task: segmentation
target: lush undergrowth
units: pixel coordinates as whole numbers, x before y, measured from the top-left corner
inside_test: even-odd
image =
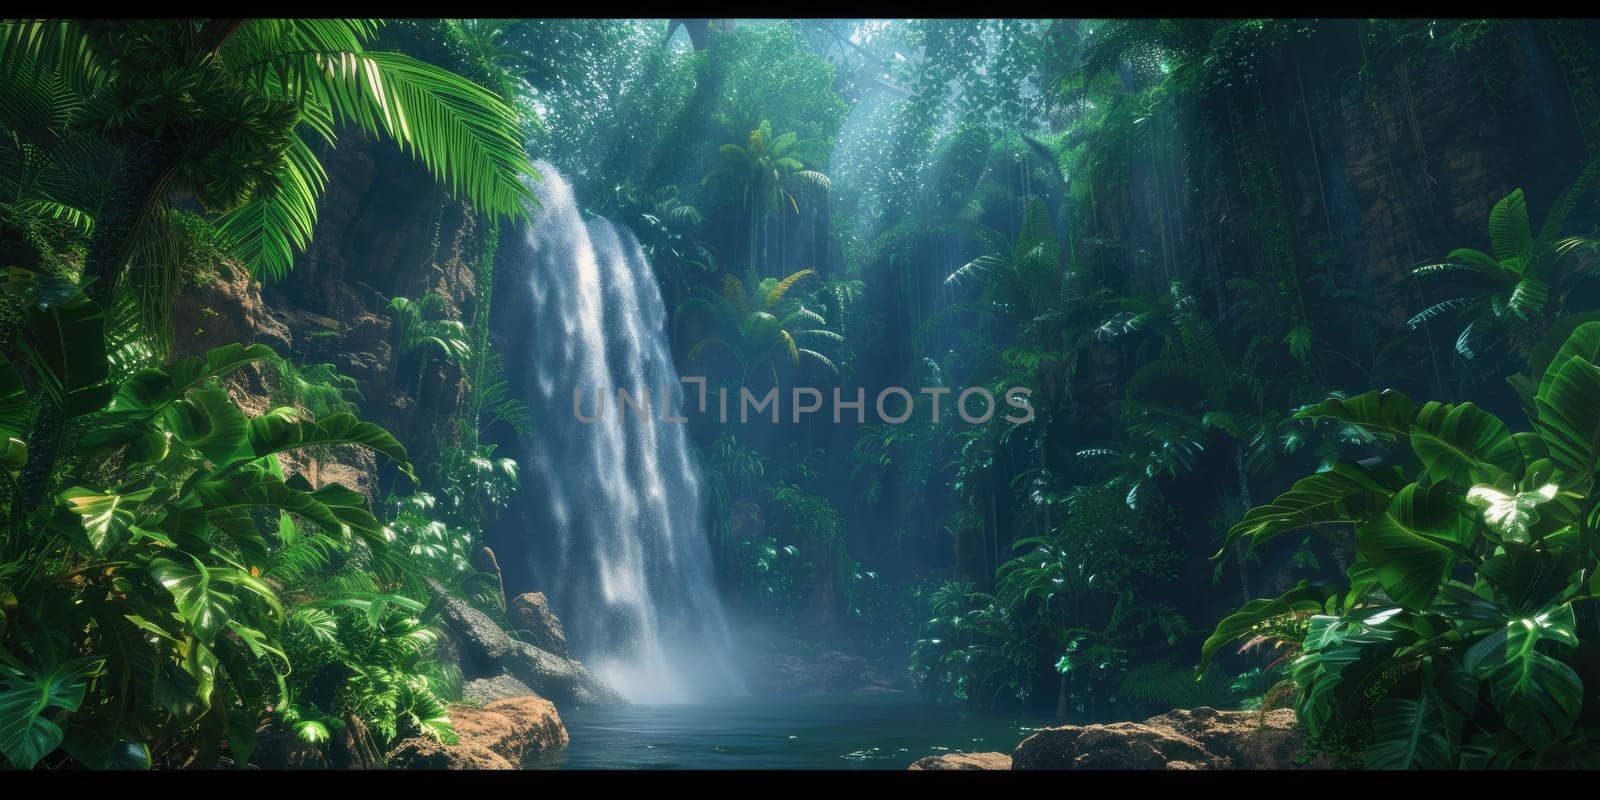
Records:
[[[1086,721],[1136,718],[1177,706],[1293,707],[1315,746],[1350,764],[1384,767],[1589,765],[1593,759],[1595,476],[1600,447],[1600,277],[1594,239],[1600,124],[1595,25],[1575,20],[854,20],[501,21],[220,20],[7,23],[0,38],[0,498],[0,761],[10,766],[245,766],[258,731],[284,730],[336,756],[359,729],[383,747],[409,736],[453,737],[446,708],[461,689],[432,620],[440,589],[498,615],[505,597],[476,555],[519,478],[496,445],[538,430],[510,390],[488,329],[498,237],[527,223],[535,156],[557,165],[586,209],[634,230],[658,275],[678,369],[716,388],[854,390],[911,387],[910,419],[689,424],[710,499],[706,514],[721,594],[774,652],[858,652],[936,702]],[[407,289],[382,298],[396,397],[371,397],[300,335],[293,354],[246,342],[197,348],[173,323],[179,300],[236,277],[284,288],[298,280],[342,149],[399,149],[468,210],[475,301]],[[964,389],[1023,387],[1030,422],[968,421],[951,408]],[[312,478],[355,447],[383,458],[364,491]],[[360,419],[398,401],[428,423],[390,431]],[[438,373],[456,377],[454,397],[430,396]],[[246,384],[262,384],[268,407],[245,406]]]

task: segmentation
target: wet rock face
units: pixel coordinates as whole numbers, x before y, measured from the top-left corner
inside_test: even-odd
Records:
[[[833,651],[810,660],[790,655],[770,655],[759,658],[752,682],[756,690],[767,694],[789,695],[847,691],[865,693],[896,692],[891,680],[876,672],[865,659]]]
[[[529,592],[518,596],[511,601],[507,610],[508,618],[515,627],[527,634],[530,643],[556,655],[569,656],[563,628],[559,619],[550,608],[547,598],[540,592]]]
[[[620,705],[626,702],[618,693],[588,671],[584,665],[564,655],[550,652],[534,644],[515,640],[486,615],[466,602],[448,595],[442,585],[429,581],[430,592],[440,603],[440,619],[459,646],[459,663],[466,678],[502,682],[507,677],[560,704],[595,705]],[[482,689],[491,690],[495,683],[479,684]],[[554,621],[559,631],[559,620]]]
[[[1249,711],[1224,711],[1205,707],[1177,710],[1142,721],[1049,728],[1025,739],[1013,753],[1012,769],[1296,769],[1328,766],[1320,760],[1300,765],[1302,749],[1293,711],[1282,709],[1262,714]]]
[[[1004,753],[989,752],[977,753],[952,753],[922,758],[912,764],[908,769],[915,771],[982,770],[1012,770],[1012,756]]]

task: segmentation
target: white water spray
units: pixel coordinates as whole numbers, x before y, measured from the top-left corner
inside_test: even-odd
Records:
[[[742,691],[730,667],[731,639],[713,581],[710,550],[702,517],[701,483],[683,425],[661,422],[662,388],[672,387],[672,414],[684,417],[684,397],[667,343],[665,307],[651,268],[634,234],[602,218],[583,220],[570,186],[549,163],[539,163],[545,182],[535,188],[542,203],[526,233],[525,247],[508,251],[520,296],[499,298],[517,316],[527,315],[528,341],[510,342],[507,371],[521,387],[538,429],[523,455],[524,488],[551,528],[529,530],[536,575],[561,612],[576,655],[602,678],[635,703],[677,702]],[[650,420],[615,412],[618,388],[649,400]],[[580,423],[573,411],[574,389],[583,392],[585,417],[592,415],[597,391],[607,395],[607,411],[593,424]]]

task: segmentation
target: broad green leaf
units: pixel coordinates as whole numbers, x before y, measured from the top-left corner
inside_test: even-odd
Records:
[[[1553,499],[1560,488],[1554,484],[1547,484],[1536,490],[1509,494],[1487,485],[1480,485],[1471,488],[1466,496],[1467,501],[1483,509],[1483,517],[1490,528],[1509,541],[1524,543],[1528,541],[1529,529],[1539,518],[1536,507]]]
[[[1294,415],[1296,419],[1325,417],[1353,424],[1386,441],[1392,441],[1398,436],[1409,435],[1416,410],[1415,402],[1405,394],[1392,390],[1378,390],[1344,399],[1330,397],[1318,405],[1301,411]]]
[[[81,659],[59,666],[43,675],[10,664],[0,664],[0,752],[15,769],[30,769],[61,745],[64,734],[61,728],[47,716],[54,710],[73,712],[78,710],[84,698],[88,679],[101,665],[100,659]]]
[[[1537,413],[1533,424],[1548,448],[1550,461],[1573,479],[1569,487],[1592,480],[1600,454],[1600,367],[1580,355],[1573,355],[1564,363],[1552,363],[1550,371],[1556,374],[1534,399]]]
[[[380,453],[403,465],[408,463],[406,450],[396,438],[380,426],[360,420],[350,413],[335,413],[314,421],[296,408],[276,408],[249,421],[249,443],[256,457],[314,445],[360,445]]]
[[[349,533],[349,526],[321,500],[308,491],[294,488],[262,472],[245,472],[234,475],[232,479],[202,481],[190,487],[189,496],[182,501],[186,508],[201,510],[209,517],[220,513],[259,508],[267,508],[291,512],[321,527],[330,533],[341,536]]]
[[[1275,536],[1320,524],[1357,523],[1371,518],[1387,505],[1395,487],[1397,472],[1370,472],[1351,462],[1338,461],[1329,470],[1302,478],[1290,489],[1268,504],[1251,509],[1228,533],[1228,545],[1240,537],[1251,537],[1253,547]]]
[[[1446,722],[1439,698],[1430,685],[1425,687],[1416,699],[1392,697],[1380,702],[1373,712],[1371,722],[1373,740],[1366,750],[1365,765],[1367,769],[1449,769],[1455,767],[1455,746],[1447,732]]]
[[[1471,403],[1447,404],[1429,401],[1418,411],[1410,433],[1412,447],[1433,480],[1466,485],[1497,482],[1505,476],[1519,477],[1523,464],[1521,452],[1504,422]]]
[[[1380,585],[1395,602],[1407,608],[1424,609],[1430,605],[1458,557],[1457,550],[1470,544],[1476,530],[1458,496],[1459,489],[1447,484],[1435,484],[1425,490],[1412,483],[1396,494],[1387,509],[1375,518],[1356,527],[1356,549],[1361,559],[1370,564]]]
[[[369,508],[365,497],[359,493],[337,484],[330,484],[314,491],[311,496],[326,508],[352,532],[366,540],[369,544],[379,548],[387,547],[390,537],[385,533],[383,525],[377,520]]]
[[[151,561],[150,570],[152,577],[173,596],[179,614],[199,641],[207,645],[214,643],[218,633],[232,618],[237,601],[226,585],[220,585],[212,580],[211,569],[192,559],[187,564],[166,558],[158,558]]]
[[[15,472],[25,465],[27,460],[27,450],[26,443],[20,438],[7,436],[0,440],[0,470]]]
[[[1291,663],[1291,676],[1303,690],[1298,712],[1299,720],[1309,735],[1318,737],[1340,708],[1365,701],[1359,696],[1368,678],[1390,663],[1400,629],[1390,623],[1404,611],[1397,607],[1364,612],[1361,619],[1351,620],[1325,615],[1317,615],[1309,618],[1301,655]]]
[[[1573,728],[1583,703],[1583,684],[1572,667],[1538,649],[1545,642],[1572,647],[1577,645],[1574,616],[1570,605],[1563,604],[1537,615],[1510,619],[1503,628],[1469,648],[1465,660],[1466,667],[1488,683],[1492,702],[1505,724],[1531,748],[1540,750],[1565,737]]]
[[[110,399],[115,388],[107,383],[109,363],[104,343],[104,318],[100,308],[80,294],[58,303],[37,303],[29,305],[25,317],[28,334],[17,339],[18,347],[38,375],[42,389],[67,417],[79,416],[102,409]]]
[[[222,389],[192,389],[186,397],[171,404],[166,411],[167,424],[177,441],[195,449],[205,458],[220,466],[237,457],[246,442],[249,420]]]
[[[66,507],[79,517],[91,553],[102,553],[112,544],[126,540],[138,519],[135,509],[139,503],[149,498],[153,490],[148,489],[138,492],[123,494],[115,491],[99,492],[81,487],[73,487],[61,492],[60,498]]]
[[[1584,322],[1573,330],[1546,365],[1539,377],[1537,396],[1547,396],[1559,370],[1550,367],[1559,368],[1575,357],[1592,364],[1600,363],[1600,321]]]
[[[159,412],[211,378],[224,376],[250,363],[274,360],[278,357],[271,348],[264,345],[229,344],[209,351],[203,356],[189,356],[161,369],[147,369],[139,372],[122,385],[110,407],[114,411],[153,413]]]
[[[93,770],[147,770],[151,768],[151,755],[148,747],[144,742],[118,737],[106,730],[107,722],[102,720],[94,720],[89,724],[72,724],[67,727],[61,748],[81,765]]]
[[[1277,598],[1251,600],[1238,610],[1221,620],[1202,646],[1200,669],[1204,669],[1223,645],[1248,635],[1259,625],[1290,614],[1306,614],[1325,611],[1329,600],[1339,594],[1341,588],[1332,583],[1303,581]]]
[[[1485,560],[1478,570],[1480,581],[1492,590],[1498,612],[1493,620],[1498,623],[1507,612],[1532,615],[1565,599],[1580,578],[1584,557],[1574,548],[1540,548],[1513,542],[1504,542],[1498,553]]]
[[[239,548],[240,554],[247,565],[263,567],[269,562],[269,556],[267,543],[253,516],[247,509],[231,508],[205,514],[207,521],[218,530],[224,533]]]

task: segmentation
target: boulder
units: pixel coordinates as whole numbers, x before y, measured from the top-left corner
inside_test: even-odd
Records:
[[[460,598],[453,596],[438,582],[428,578],[429,591],[440,604],[440,619],[450,629],[461,649],[460,657],[464,677],[471,678],[500,674],[499,662],[511,651],[514,640],[489,617]]]
[[[432,770],[512,770],[516,768],[512,763],[500,755],[480,745],[472,744],[444,745],[430,738],[415,737],[401,741],[388,755],[387,766],[393,769]]]
[[[526,642],[514,640],[487,615],[463,600],[449,595],[443,586],[429,579],[429,591],[439,602],[441,620],[454,636],[459,646],[462,671],[465,679],[510,677],[538,694],[559,704],[620,705],[627,701],[593,675],[579,662]]]
[[[465,703],[476,706],[482,706],[497,700],[534,694],[533,689],[510,675],[502,674],[496,676],[473,679],[464,682],[462,688],[462,699]]]
[[[563,627],[559,619],[550,608],[547,598],[540,592],[530,592],[522,594],[511,600],[507,610],[508,618],[517,629],[527,635],[527,641],[551,653],[565,657],[569,655]]]
[[[544,753],[565,748],[569,742],[569,736],[554,705],[546,699],[533,695],[496,700],[483,707],[483,713],[497,714],[511,721],[514,737],[507,740],[506,747],[513,748],[521,759],[537,753]]]
[[[509,674],[530,687],[538,694],[549,697],[557,703],[610,706],[622,705],[628,702],[613,689],[589,672],[586,667],[577,661],[553,654],[526,642],[513,642],[511,651],[501,660]]]
[[[950,753],[922,758],[912,764],[908,769],[915,771],[979,770],[1010,770],[1012,766],[1012,758],[1009,754],[994,752],[980,752],[976,753]]]
[[[1045,729],[1025,739],[1012,754],[1013,769],[1300,769],[1301,746],[1293,712],[1282,708],[1265,714],[1249,711],[1224,711],[1203,707],[1177,710],[1139,722],[1124,722],[1079,726],[1071,725]]]
[[[458,706],[450,708],[450,717],[459,742],[455,745],[444,745],[430,738],[418,737],[401,741],[388,756],[388,767],[404,769],[512,769],[530,759],[565,748],[570,740],[554,704],[534,694],[495,700],[481,708]]]

